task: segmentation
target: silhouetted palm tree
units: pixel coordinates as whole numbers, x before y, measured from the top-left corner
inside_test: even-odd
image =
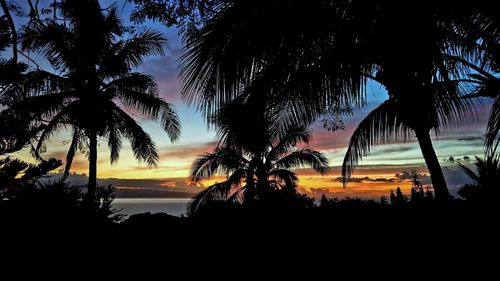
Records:
[[[306,4],[299,1],[229,1],[213,20],[197,33],[188,38],[186,52],[182,59],[182,90],[184,98],[190,103],[194,103],[208,116],[229,101],[240,95],[257,95],[281,106],[284,117],[279,119],[287,125],[307,125],[327,110],[364,104],[365,98],[365,86],[368,79],[382,80],[392,99],[391,103],[397,102],[406,116],[402,118],[407,126],[416,133],[438,197],[448,199],[448,190],[429,135],[430,129],[438,130],[445,125],[460,121],[471,110],[469,102],[461,100],[456,81],[465,75],[467,66],[456,63],[457,58],[476,59],[476,49],[467,32],[467,26],[477,24],[473,19],[481,18],[482,13],[493,7],[471,4],[466,10],[450,1],[431,2],[421,1],[408,5],[385,0],[373,1],[313,1]],[[419,114],[420,118],[410,117]],[[350,164],[355,164],[354,157]]]
[[[433,91],[433,94],[418,96],[416,93],[412,95],[405,95],[406,91],[393,94],[388,87],[390,97],[366,116],[359,124],[351,137],[343,163],[342,172],[345,184],[351,175],[354,167],[362,157],[368,155],[372,147],[376,145],[400,141],[408,141],[412,136],[412,132],[415,134],[430,173],[436,196],[443,200],[449,196],[444,177],[440,167],[439,161],[432,145],[430,131],[435,130],[437,134],[442,126],[446,126],[451,123],[459,124],[463,115],[471,114],[472,110],[471,105],[461,98],[462,94],[456,85],[439,82],[428,86],[428,91]]]
[[[124,28],[114,7],[104,10],[96,0],[88,1],[68,0],[62,2],[61,11],[65,20],[62,24],[55,20],[37,21],[24,29],[23,49],[37,52],[46,58],[62,76],[40,70],[31,72],[33,92],[31,96],[21,103],[20,108],[40,114],[47,124],[39,140],[37,150],[41,149],[51,135],[64,128],[72,128],[73,136],[67,156],[65,172],[67,175],[76,150],[88,148],[89,168],[88,203],[92,205],[95,199],[97,171],[97,149],[99,137],[106,138],[109,145],[111,164],[118,160],[123,138],[129,140],[135,157],[150,166],[157,165],[158,154],[155,144],[149,135],[141,127],[123,108],[151,119],[158,119],[172,141],[176,140],[181,132],[179,120],[172,106],[159,97],[157,84],[151,76],[130,71],[138,67],[148,55],[162,55],[166,40],[158,33],[148,30],[132,34],[125,39],[121,39],[124,35]]]
[[[359,105],[363,103],[363,87],[366,77],[358,75],[362,72],[370,73],[372,65],[361,56],[359,47],[353,44],[356,34],[347,32],[355,27],[342,20],[341,10],[345,8],[345,3],[334,3],[334,1],[312,1],[306,5],[297,1],[229,1],[216,17],[196,33],[188,38],[181,64],[182,97],[190,104],[195,104],[208,118],[227,103],[242,95],[265,99],[281,110],[282,115],[278,120],[287,126],[308,125],[324,113],[326,109],[336,109],[353,104]],[[339,33],[339,40],[331,40],[334,33]]]
[[[218,127],[219,145],[212,153],[206,153],[196,160],[192,167],[191,176],[193,181],[197,182],[218,175],[226,175],[227,179],[223,182],[214,184],[195,196],[188,206],[189,213],[194,213],[200,208],[214,201],[227,201],[249,203],[256,199],[265,199],[275,191],[279,190],[290,193],[295,193],[298,177],[290,169],[309,167],[321,174],[325,174],[329,171],[328,162],[322,153],[307,147],[299,149],[294,148],[301,143],[307,144],[311,136],[310,131],[302,127],[290,128],[283,136],[273,130],[267,118],[261,114],[249,115],[247,111],[251,106],[235,102],[219,111],[215,121]]]
[[[459,164],[461,168],[465,171],[470,178],[477,183],[474,185],[466,185],[459,190],[459,194],[466,199],[479,200],[496,200],[500,192],[500,156],[488,155],[483,159],[476,157],[475,165],[478,172],[475,172],[471,169],[460,163]]]

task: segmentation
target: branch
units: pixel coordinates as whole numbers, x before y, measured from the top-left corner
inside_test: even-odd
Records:
[[[22,52],[18,50],[17,51],[18,53],[29,61],[36,65],[37,69],[42,69],[43,71],[43,69],[38,63],[28,56]]]

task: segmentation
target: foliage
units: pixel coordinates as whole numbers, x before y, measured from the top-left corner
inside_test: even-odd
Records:
[[[127,0],[136,4],[131,16],[132,21],[139,23],[145,21],[146,19],[158,21],[169,27],[174,25],[180,28],[181,32],[190,33],[195,32],[201,26],[216,15],[216,14],[222,7],[226,1],[222,0],[139,0]]]
[[[8,194],[13,192],[17,189],[23,187],[30,187],[37,186],[39,179],[46,176],[50,172],[56,169],[62,165],[61,161],[53,158],[34,164],[27,163],[20,160],[8,157],[0,160],[0,196],[8,196]]]
[[[219,111],[217,115],[213,117],[218,129],[218,147],[211,153],[206,153],[198,158],[193,164],[191,172],[192,181],[199,181],[218,175],[224,175],[228,177],[225,181],[212,185],[195,196],[188,206],[189,213],[195,213],[200,207],[218,202],[226,201],[232,204],[236,203],[253,204],[257,201],[275,201],[277,194],[285,196],[289,195],[290,199],[297,198],[296,190],[298,177],[291,169],[311,167],[315,172],[322,174],[329,172],[328,162],[324,155],[308,147],[296,148],[299,144],[303,143],[307,145],[312,133],[304,127],[291,128],[283,134],[273,127],[265,109],[247,101],[238,100]]]
[[[178,140],[180,132],[180,121],[172,105],[164,101],[159,95],[158,87],[152,76],[131,71],[141,65],[149,55],[163,55],[166,41],[160,33],[146,29],[127,35],[115,6],[102,10],[98,1],[87,1],[67,0],[60,3],[60,10],[65,21],[61,22],[56,18],[35,21],[25,27],[22,44],[23,50],[34,51],[48,60],[57,73],[51,73],[40,69],[31,71],[25,86],[29,89],[29,96],[10,108],[31,112],[46,121],[35,151],[40,152],[51,136],[63,129],[72,129],[73,133],[71,144],[67,155],[65,173],[69,172],[72,160],[78,150],[89,149],[89,168],[95,172],[97,165],[97,137],[107,139],[112,164],[118,160],[124,139],[129,140],[135,157],[149,166],[156,166],[159,157],[156,146],[149,134],[144,131],[130,113],[158,121],[172,141]],[[89,174],[89,188],[95,184],[96,172]],[[93,191],[89,191],[89,196],[93,196]]]
[[[471,71],[470,66],[456,61],[465,60],[473,65],[487,58],[486,52],[476,45],[477,40],[495,31],[485,29],[496,17],[488,4],[475,3],[466,11],[449,1],[412,3],[409,8],[404,4],[383,0],[367,3],[363,1],[314,1],[305,5],[299,1],[243,1],[230,1],[198,32],[191,35],[181,61],[182,95],[187,102],[194,105],[208,117],[231,101],[243,97],[249,99],[267,99],[282,115],[274,120],[286,127],[312,124],[328,110],[339,111],[343,108],[358,107],[365,104],[367,80],[372,80],[384,86],[388,91],[390,98],[366,117],[354,133],[343,166],[343,176],[348,179],[357,163],[375,145],[397,141],[405,141],[415,132],[430,172],[434,187],[441,199],[448,199],[448,190],[430,138],[431,129],[438,133],[447,126],[460,124],[466,116],[474,113],[471,101],[460,98],[472,88],[463,81]],[[483,34],[474,33],[479,28]]]
[[[497,199],[500,192],[500,156],[496,155],[487,155],[484,159],[477,157],[475,165],[477,172],[475,172],[471,169],[460,163],[459,162],[460,167],[464,170],[471,179],[475,181],[475,184],[467,184],[459,190],[459,195],[468,200],[488,201]]]
[[[14,112],[5,108],[19,101],[23,96],[23,92],[20,86],[26,78],[25,73],[28,67],[23,63],[17,62],[15,57],[8,59],[2,57],[0,60],[0,155],[16,152],[31,144],[41,129],[41,125],[31,121],[36,117],[24,111],[18,112]],[[6,14],[0,18],[0,51],[4,51],[7,47],[12,46],[13,31]],[[14,52],[18,53],[15,47]]]

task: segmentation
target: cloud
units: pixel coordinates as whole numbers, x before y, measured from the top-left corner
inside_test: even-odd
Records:
[[[392,183],[396,181],[398,179],[394,178],[390,178],[378,177],[373,178],[369,177],[352,177],[347,181],[350,183],[354,183],[373,182],[381,182]],[[343,183],[343,178],[341,177],[337,177],[331,180],[335,182]]]
[[[178,192],[186,194],[194,194],[202,190],[205,186],[201,183],[194,183],[185,178],[175,178],[153,179],[131,179],[109,178],[98,178],[98,185],[112,185],[118,189],[135,190],[135,193],[142,198],[141,191],[148,193],[155,193],[151,191],[159,191],[155,194],[161,194],[161,192]],[[67,179],[70,184],[76,186],[85,186],[88,182],[88,178],[86,174],[71,173]],[[62,177],[62,173],[55,173],[57,174],[52,174],[48,177],[40,180],[45,183],[58,180]]]
[[[161,57],[148,58],[145,63],[139,68],[139,71],[152,75],[156,79],[160,89],[160,95],[168,101],[177,104],[181,103],[180,94],[180,89],[178,63],[181,51],[179,46],[175,46],[168,49],[165,56]]]
[[[203,154],[208,152],[212,152],[215,146],[215,144],[211,142],[206,143],[195,144],[185,145],[179,145],[173,146],[171,145],[163,148],[159,158],[163,159],[163,158],[168,160],[173,158],[182,159],[191,159],[193,160],[199,156]]]
[[[484,138],[480,136],[463,136],[465,137],[461,137],[456,140],[461,141],[474,141],[479,140],[483,141]]]
[[[370,156],[374,156],[391,154],[408,152],[418,150],[418,146],[414,145],[408,146],[404,146],[389,145],[385,146],[381,146],[377,148],[377,149],[370,153]]]

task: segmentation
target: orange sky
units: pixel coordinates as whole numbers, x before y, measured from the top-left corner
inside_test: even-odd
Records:
[[[354,175],[355,178],[368,178],[361,182],[351,182],[344,188],[343,184],[337,179],[340,175],[340,168],[333,168],[332,173],[326,176],[316,175],[306,170],[298,171],[299,179],[299,190],[318,199],[324,194],[330,197],[350,197],[373,198],[379,198],[384,195],[388,197],[391,190],[395,190],[398,186],[402,189],[403,193],[409,194],[411,189],[412,184],[410,180],[401,180],[394,178],[395,174],[399,173],[403,170],[416,170],[421,173],[426,174],[426,169],[422,167],[361,167],[360,172]],[[225,177],[217,177],[203,182],[204,186],[208,186],[214,183],[223,181]]]
[[[395,174],[405,171],[417,170],[421,173],[427,173],[417,143],[385,145],[374,149],[371,156],[364,158],[352,176],[358,179],[366,178],[368,179],[349,183],[345,189],[337,179],[340,175],[340,165],[346,147],[341,147],[339,138],[333,133],[314,133],[313,141],[309,144],[314,148],[321,150],[328,158],[333,168],[331,173],[327,176],[320,176],[308,170],[297,171],[299,175],[299,185],[302,191],[317,198],[324,194],[330,197],[349,197],[378,198],[383,195],[388,196],[391,189],[399,187],[406,193],[411,189],[411,182],[394,178]],[[120,161],[112,166],[109,162],[109,150],[105,142],[99,142],[98,155],[98,177],[102,179],[108,178],[121,179],[154,179],[164,182],[165,188],[172,188],[184,192],[194,192],[199,191],[188,184],[190,167],[196,157],[213,149],[213,144],[209,142],[198,143],[189,141],[171,145],[166,139],[157,140],[160,156],[159,167],[149,168],[135,160],[130,150],[125,146],[120,156]],[[463,146],[467,141],[454,141],[444,137],[434,142],[440,159],[451,155],[460,156],[461,148],[463,154],[467,153],[472,156],[471,151],[483,149],[474,142],[470,146]],[[55,157],[64,160],[68,146],[66,142],[70,137],[69,133],[62,132],[51,140],[46,157]],[[88,164],[84,154],[80,153],[75,158],[72,168],[72,173],[87,174]],[[466,177],[456,177],[456,165],[444,165],[445,175],[452,175],[447,178],[452,181],[451,188],[465,183]],[[16,155],[22,159],[33,161],[27,150]],[[217,181],[222,181],[224,177],[218,177],[202,183],[206,186]],[[139,188],[149,188],[143,185]]]

